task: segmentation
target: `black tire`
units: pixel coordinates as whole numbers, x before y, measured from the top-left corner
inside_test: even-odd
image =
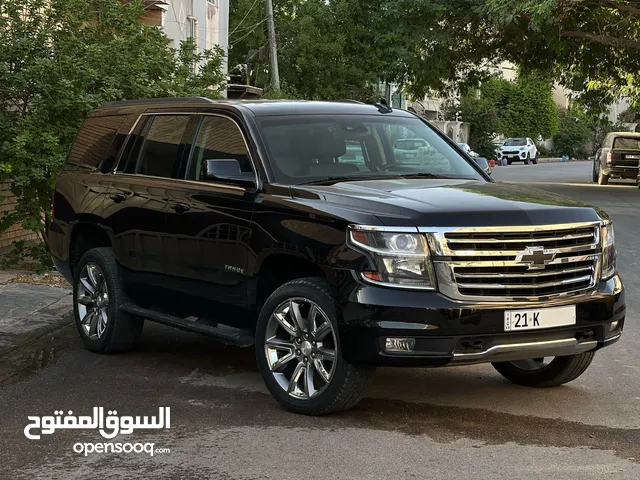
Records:
[[[535,370],[528,370],[517,366],[515,362],[498,362],[492,364],[497,371],[504,377],[511,382],[515,384],[532,387],[551,387],[558,386],[573,381],[585,372],[590,365],[596,353],[591,351],[571,356],[556,357],[550,363],[539,369]]]
[[[341,313],[328,284],[321,278],[304,278],[291,281],[278,288],[266,301],[259,315],[256,332],[256,355],[259,370],[268,389],[274,398],[287,410],[295,413],[309,415],[325,415],[350,409],[362,399],[375,371],[375,367],[351,364],[343,358],[338,330],[339,320]],[[324,311],[334,330],[336,343],[335,347],[336,361],[331,379],[324,389],[311,398],[299,399],[288,394],[276,380],[268,363],[266,351],[266,337],[268,323],[274,311],[290,298],[303,298],[312,301]]]
[[[533,159],[533,164],[536,165],[538,164],[538,155],[536,152],[536,156]]]
[[[609,181],[609,175],[605,175],[602,170],[602,168],[600,168],[598,172],[598,184],[601,185],[607,185]]]
[[[598,170],[596,167],[596,162],[594,161],[592,172],[592,181],[597,184],[599,175]]]
[[[524,158],[524,163],[525,165],[529,165],[530,163],[530,155],[528,152],[527,155],[525,159]]]
[[[89,250],[81,258],[74,272],[74,285],[73,291],[75,323],[85,347],[92,352],[101,353],[113,353],[126,351],[131,349],[139,338],[144,324],[144,320],[130,315],[121,311],[120,307],[129,301],[121,282],[118,264],[111,248],[102,247]],[[104,277],[108,294],[108,305],[106,309],[108,315],[105,330],[101,337],[93,339],[83,330],[79,311],[78,294],[81,287],[81,274],[87,264],[97,265]]]

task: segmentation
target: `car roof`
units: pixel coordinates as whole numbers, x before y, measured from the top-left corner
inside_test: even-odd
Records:
[[[615,136],[636,137],[640,137],[640,132],[610,132],[610,134],[608,135]]]
[[[219,107],[242,110],[248,112],[256,117],[281,115],[344,114],[381,114],[380,108],[374,105],[348,100],[325,101],[285,100],[215,100],[203,97],[182,97],[178,98],[164,98],[129,100],[106,103],[92,112],[91,116],[139,111],[148,109],[177,108],[196,108]],[[394,109],[385,115],[408,117],[415,117],[412,113],[399,109]]]

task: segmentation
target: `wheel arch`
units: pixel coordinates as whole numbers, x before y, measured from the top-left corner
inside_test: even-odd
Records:
[[[90,249],[102,247],[113,247],[112,239],[104,228],[94,223],[89,223],[79,222],[73,226],[70,236],[69,251],[69,265],[73,273],[81,257]]]
[[[300,278],[317,277],[324,278],[331,285],[335,285],[335,276],[332,268],[327,265],[321,265],[302,255],[296,255],[289,253],[274,253],[264,258],[256,268],[257,276],[252,302],[255,307],[259,309],[270,295],[278,288],[288,282]]]

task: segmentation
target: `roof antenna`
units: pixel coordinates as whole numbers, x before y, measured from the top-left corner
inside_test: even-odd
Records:
[[[380,113],[390,113],[393,111],[391,107],[388,103],[386,99],[387,98],[381,97],[379,102],[374,104],[378,109]]]

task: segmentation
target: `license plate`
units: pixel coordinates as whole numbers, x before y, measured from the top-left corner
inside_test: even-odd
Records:
[[[516,331],[541,329],[572,325],[576,325],[576,309],[574,304],[570,306],[539,309],[513,310],[504,311],[504,331]]]

